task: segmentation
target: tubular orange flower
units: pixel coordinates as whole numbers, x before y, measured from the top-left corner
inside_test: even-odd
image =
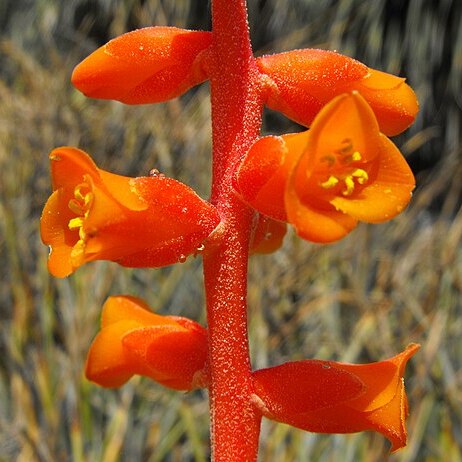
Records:
[[[207,354],[207,330],[195,322],[186,318],[174,316],[161,316],[153,313],[143,301],[134,297],[124,296],[109,297],[103,307],[101,329],[92,343],[87,357],[86,370],[86,377],[104,387],[120,387],[135,374],[146,376],[167,387],[179,390],[189,390],[205,385],[205,365]]]
[[[72,83],[87,96],[97,98],[118,100],[127,104],[140,104],[162,102],[175,97],[207,79],[202,64],[202,52],[209,47],[211,40],[211,32],[192,31],[173,27],[148,27],[124,34],[112,40],[94,52],[76,67],[72,76]]]
[[[361,365],[347,364],[329,361],[311,360],[292,362],[254,372],[255,387],[257,396],[255,402],[266,417],[312,432],[325,433],[349,433],[370,430],[382,433],[392,443],[392,452],[406,445],[406,434],[405,420],[408,414],[408,406],[403,377],[406,364],[419,348],[418,344],[411,344],[401,353],[394,357],[384,361]]]
[[[196,250],[219,222],[219,217],[214,207],[202,199],[191,189],[178,181],[160,176],[130,178],[109,173],[98,168],[87,154],[75,148],[63,147],[51,152],[50,157],[54,191],[46,203],[41,220],[41,233],[43,242],[50,246],[49,269],[52,274],[59,277],[67,276],[84,263],[99,259],[115,261],[124,266],[137,267],[155,267],[175,263]]]
[[[316,118],[310,130],[304,133],[262,138],[253,145],[237,172],[235,186],[245,200],[258,211],[272,218],[292,223],[301,237],[314,242],[331,242],[344,237],[361,221],[376,223],[388,220],[402,211],[409,201],[415,184],[413,174],[396,146],[380,132],[375,116],[368,104],[358,92],[338,96],[323,108]]]
[[[271,83],[267,103],[270,108],[280,111],[292,119],[306,126],[311,124],[315,116],[324,105],[337,95],[355,90],[359,91],[371,106],[376,116],[382,132],[389,136],[397,135],[411,125],[418,111],[418,102],[412,89],[405,83],[405,79],[372,69],[353,59],[331,51],[312,49],[302,49],[257,58],[257,63],[261,72],[269,77]]]

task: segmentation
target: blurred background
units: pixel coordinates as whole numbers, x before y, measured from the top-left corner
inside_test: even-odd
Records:
[[[204,392],[174,393],[145,379],[135,378],[119,390],[103,390],[85,380],[82,373],[87,349],[97,330],[101,306],[108,295],[129,294],[144,298],[157,312],[181,315],[205,322],[200,259],[190,258],[183,264],[155,270],[129,270],[104,262],[89,264],[64,281],[52,278],[46,271],[47,249],[41,244],[38,230],[41,211],[50,191],[48,152],[58,145],[73,145],[90,152],[101,167],[123,175],[145,175],[153,168],[187,183],[207,198],[210,184],[210,111],[207,84],[165,104],[131,107],[116,102],[88,100],[71,87],[69,78],[73,68],[85,56],[111,38],[132,29],[156,24],[209,30],[209,5],[203,0],[0,0],[0,461],[40,462],[69,461],[208,461],[208,402]],[[422,343],[422,349],[411,361],[405,377],[412,412],[408,421],[409,443],[406,449],[390,456],[388,443],[377,434],[333,435],[311,434],[269,421],[263,422],[260,461],[426,461],[462,461],[462,116],[462,1],[448,0],[249,0],[251,33],[256,55],[310,46],[335,50],[365,62],[368,66],[406,77],[419,97],[421,108],[417,121],[409,130],[395,139],[416,174],[417,188],[409,209],[390,223],[373,226],[361,225],[343,241],[329,246],[311,245],[288,234],[283,247],[271,256],[254,256],[250,263],[249,307],[251,352],[255,369],[305,357],[365,363],[390,357],[412,342]],[[281,115],[270,111],[265,112],[264,133],[283,133],[302,129]]]

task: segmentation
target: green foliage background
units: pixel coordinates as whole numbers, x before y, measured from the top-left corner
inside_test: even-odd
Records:
[[[108,295],[122,293],[144,297],[157,312],[184,315],[205,322],[199,259],[190,258],[183,264],[157,270],[129,270],[106,262],[91,263],[66,280],[54,280],[46,271],[47,249],[41,244],[38,232],[39,216],[50,190],[47,152],[59,145],[76,145],[92,154],[101,167],[124,175],[144,175],[153,167],[190,185],[207,197],[210,180],[210,109],[206,84],[177,100],[155,106],[129,107],[113,102],[88,100],[72,88],[68,79],[73,68],[84,56],[108,39],[133,28],[155,24],[208,29],[209,18],[206,0],[0,0],[0,461],[204,461],[208,459],[208,404],[203,392],[176,394],[138,377],[119,390],[102,390],[85,380],[82,373],[87,349],[97,330],[101,306]],[[379,434],[313,435],[266,420],[262,428],[260,461],[462,461],[462,151],[461,147],[462,65],[462,4],[456,0],[249,0],[249,11],[254,49],[257,54],[310,46],[336,50],[359,59],[373,67],[406,76],[418,95],[422,109],[415,125],[396,140],[416,173],[418,185],[413,202],[406,212],[386,225],[360,227],[342,242],[327,246],[310,245],[289,234],[282,249],[270,256],[254,257],[251,262],[249,295],[251,351],[256,368],[305,357],[358,362],[374,361],[393,355],[411,341],[422,343],[422,349],[412,360],[405,377],[411,405],[408,448],[389,456],[387,444]],[[280,133],[300,128],[276,113],[265,113],[265,132]]]

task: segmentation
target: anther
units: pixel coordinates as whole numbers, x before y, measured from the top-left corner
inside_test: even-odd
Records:
[[[335,187],[339,182],[339,179],[336,177],[331,175],[327,180],[321,183],[320,184],[321,187],[325,189],[331,189]]]

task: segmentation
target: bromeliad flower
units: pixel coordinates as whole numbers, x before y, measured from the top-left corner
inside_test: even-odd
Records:
[[[104,387],[117,387],[122,385],[135,374],[146,376],[167,387],[179,390],[188,390],[205,385],[205,366],[207,354],[207,330],[195,322],[186,318],[174,316],[161,316],[153,313],[143,301],[134,297],[124,296],[115,296],[108,299],[103,308],[101,324],[101,330],[93,341],[87,357],[86,370],[86,377]]]
[[[98,168],[87,154],[75,148],[64,147],[53,150],[50,156],[54,191],[46,203],[41,220],[41,233],[43,242],[51,247],[48,263],[50,273],[61,278],[67,276],[84,263],[98,259],[115,261],[124,266],[135,267],[155,267],[175,263],[196,250],[218,224],[219,218],[214,207],[202,199],[191,189],[178,181],[161,176],[130,178],[113,174]]]
[[[302,238],[315,242],[329,242],[337,240],[349,233],[360,221],[377,223],[389,220],[403,210],[409,201],[415,184],[413,174],[396,146],[380,132],[375,116],[369,105],[358,92],[338,96],[321,110],[309,131],[297,134],[264,137],[254,144],[238,169],[236,177],[236,188],[245,201],[261,213],[275,219],[292,223]]]
[[[282,365],[254,372],[256,395],[256,404],[266,417],[312,432],[327,433],[350,433],[368,430],[380,432],[391,441],[392,452],[406,445],[406,434],[405,420],[408,414],[408,407],[403,378],[406,363],[420,347],[412,343],[403,352],[392,358],[381,362],[359,365],[317,360],[309,360],[286,363]]]
[[[88,96],[106,99],[115,99],[128,104],[143,104],[164,101],[180,95],[191,87],[207,79],[203,65],[204,51],[210,46],[212,36],[210,32],[193,31],[172,27],[149,27],[130,32],[112,40],[97,50],[76,67],[72,76],[72,83]]]
[[[369,68],[358,61],[335,52],[316,49],[302,49],[257,58],[257,64],[261,72],[269,78],[270,86],[267,103],[270,108],[283,112],[287,116],[305,126],[310,126],[315,116],[323,106],[336,96],[355,90],[359,91],[373,109],[382,132],[391,137],[403,131],[414,121],[418,108],[418,102],[412,89],[405,83],[405,79]]]

